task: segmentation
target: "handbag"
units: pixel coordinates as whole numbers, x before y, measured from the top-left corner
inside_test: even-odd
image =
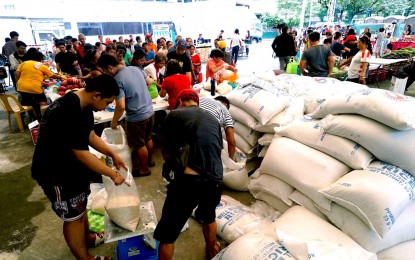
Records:
[[[162,175],[167,181],[171,182],[176,179],[178,175],[183,173],[187,165],[190,152],[190,145],[187,141],[181,148],[172,155],[167,158],[163,164]],[[196,136],[196,132],[200,122],[201,116],[199,115],[196,120],[192,128],[190,141],[195,140]]]
[[[286,72],[289,74],[297,74],[298,63],[292,58],[291,57],[289,64],[288,62]]]

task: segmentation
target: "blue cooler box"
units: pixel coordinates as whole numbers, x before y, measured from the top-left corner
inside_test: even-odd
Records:
[[[135,259],[144,260],[158,260],[158,250],[154,249],[145,242],[142,235],[126,239],[120,240],[119,239],[118,244],[116,247],[116,260],[131,260]]]

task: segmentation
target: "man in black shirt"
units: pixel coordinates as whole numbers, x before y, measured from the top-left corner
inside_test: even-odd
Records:
[[[287,64],[288,64],[290,59],[294,56],[296,56],[296,52],[295,43],[293,37],[287,33],[288,29],[285,25],[282,29],[282,34],[276,37],[273,42],[271,46],[276,55],[279,59],[280,66],[280,70],[286,70]]]
[[[189,54],[187,54],[187,49],[188,45],[185,39],[179,39],[176,45],[176,49],[173,51],[168,52],[167,57],[168,60],[174,59],[178,60],[181,68],[182,69],[181,74],[185,75],[189,77],[190,81],[192,81],[192,67],[191,60]]]
[[[103,110],[111,103],[119,93],[119,88],[114,78],[104,74],[92,79],[89,85],[79,91],[68,93],[51,104],[47,109],[40,125],[40,131],[32,162],[32,177],[37,181],[52,204],[52,208],[59,217],[64,221],[63,228],[64,237],[71,251],[77,259],[90,259],[94,258],[88,252],[87,245],[93,245],[103,235],[89,232],[87,217],[85,213],[87,201],[87,197],[90,192],[89,187],[89,173],[104,175],[110,177],[116,185],[121,185],[124,181],[124,177],[114,170],[105,165],[89,152],[89,145],[98,151],[112,158],[117,170],[121,167],[126,168],[122,159],[101,140],[95,133],[93,129],[94,125],[93,112]]]
[[[344,46],[341,42],[341,33],[339,32],[335,32],[334,37],[333,36],[334,41],[331,45],[331,49],[333,53],[337,56],[341,56],[343,53],[351,51],[350,50],[350,49]]]
[[[62,71],[71,75],[78,75],[78,71],[75,68],[78,64],[76,55],[74,53],[67,51],[66,46],[63,42],[59,42],[58,45],[60,52],[56,55],[55,60],[57,67],[58,72]]]
[[[215,210],[220,201],[222,188],[223,172],[221,157],[222,141],[221,128],[219,122],[214,116],[198,107],[199,99],[198,95],[193,89],[184,89],[178,95],[179,108],[170,112],[166,118],[164,126],[164,137],[162,147],[162,155],[165,160],[172,155],[186,143],[190,145],[188,162],[183,173],[175,174],[175,178],[168,186],[167,196],[163,208],[162,215],[154,234],[154,238],[160,242],[159,249],[159,259],[172,259],[174,252],[174,244],[187,220],[191,216],[193,209],[197,207],[195,215],[203,224],[203,232],[205,240],[207,257],[211,259],[220,251],[220,245],[216,241],[216,233]]]

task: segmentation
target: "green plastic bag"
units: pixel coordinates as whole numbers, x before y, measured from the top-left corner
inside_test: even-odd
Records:
[[[150,93],[151,99],[153,99],[157,97],[158,97],[159,93],[158,92],[157,86],[154,80],[153,81],[151,85],[148,89],[149,93]]]
[[[104,232],[104,226],[105,228],[104,220],[104,216],[93,212],[92,211],[88,211],[88,214],[87,212],[89,227],[90,231],[98,233],[100,232]]]
[[[289,74],[297,74],[298,63],[292,58],[291,57],[289,64],[288,62],[286,72]]]

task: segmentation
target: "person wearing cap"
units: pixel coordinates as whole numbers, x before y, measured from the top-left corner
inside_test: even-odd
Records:
[[[13,54],[16,50],[16,42],[18,41],[19,35],[16,31],[11,31],[9,34],[11,40],[6,42],[3,48],[4,52],[3,54],[7,57],[8,57]]]
[[[135,66],[130,66],[126,67],[121,65],[114,56],[102,54],[98,61],[98,65],[106,73],[114,77],[119,85],[120,93],[116,98],[116,105],[113,118],[111,124],[111,129],[117,129],[118,122],[122,115],[126,112],[127,141],[129,146],[132,150],[131,156],[132,160],[132,176],[139,177],[147,176],[151,174],[150,167],[156,166],[153,160],[153,150],[152,131],[154,123],[154,112],[152,104],[152,100],[149,94],[145,75],[140,69]]]
[[[164,204],[161,218],[154,233],[154,238],[159,241],[159,259],[172,259],[174,254],[174,244],[179,235],[181,230],[191,215],[194,208],[196,218],[202,222],[204,239],[206,246],[206,258],[211,259],[221,250],[220,245],[216,240],[216,217],[215,210],[220,201],[222,191],[223,171],[221,156],[221,152],[223,145],[220,125],[218,120],[213,115],[199,108],[199,96],[193,89],[185,89],[178,94],[178,108],[173,110],[167,115],[164,125],[164,136],[162,146],[162,155],[165,161],[176,153],[179,148],[188,142],[190,151],[187,165],[182,173],[176,173],[173,181],[167,185],[167,194]]]
[[[145,37],[146,43],[147,41],[148,47],[147,45],[148,50],[152,50],[156,55],[158,51],[157,47],[157,44],[153,42],[152,35],[152,34],[147,33]]]
[[[192,81],[192,68],[190,56],[189,52],[187,52],[188,42],[187,44],[186,40],[181,38],[177,42],[175,51],[170,51],[167,55],[168,60],[174,59],[178,61],[181,68],[181,74],[188,76],[189,80]]]
[[[180,92],[185,89],[191,89],[191,82],[187,76],[180,74],[181,68],[178,61],[174,59],[172,59],[167,62],[166,71],[166,77],[163,81],[161,87],[160,94],[159,92],[160,97],[165,97],[168,93],[169,110],[173,110],[176,106],[177,101],[177,97]]]

